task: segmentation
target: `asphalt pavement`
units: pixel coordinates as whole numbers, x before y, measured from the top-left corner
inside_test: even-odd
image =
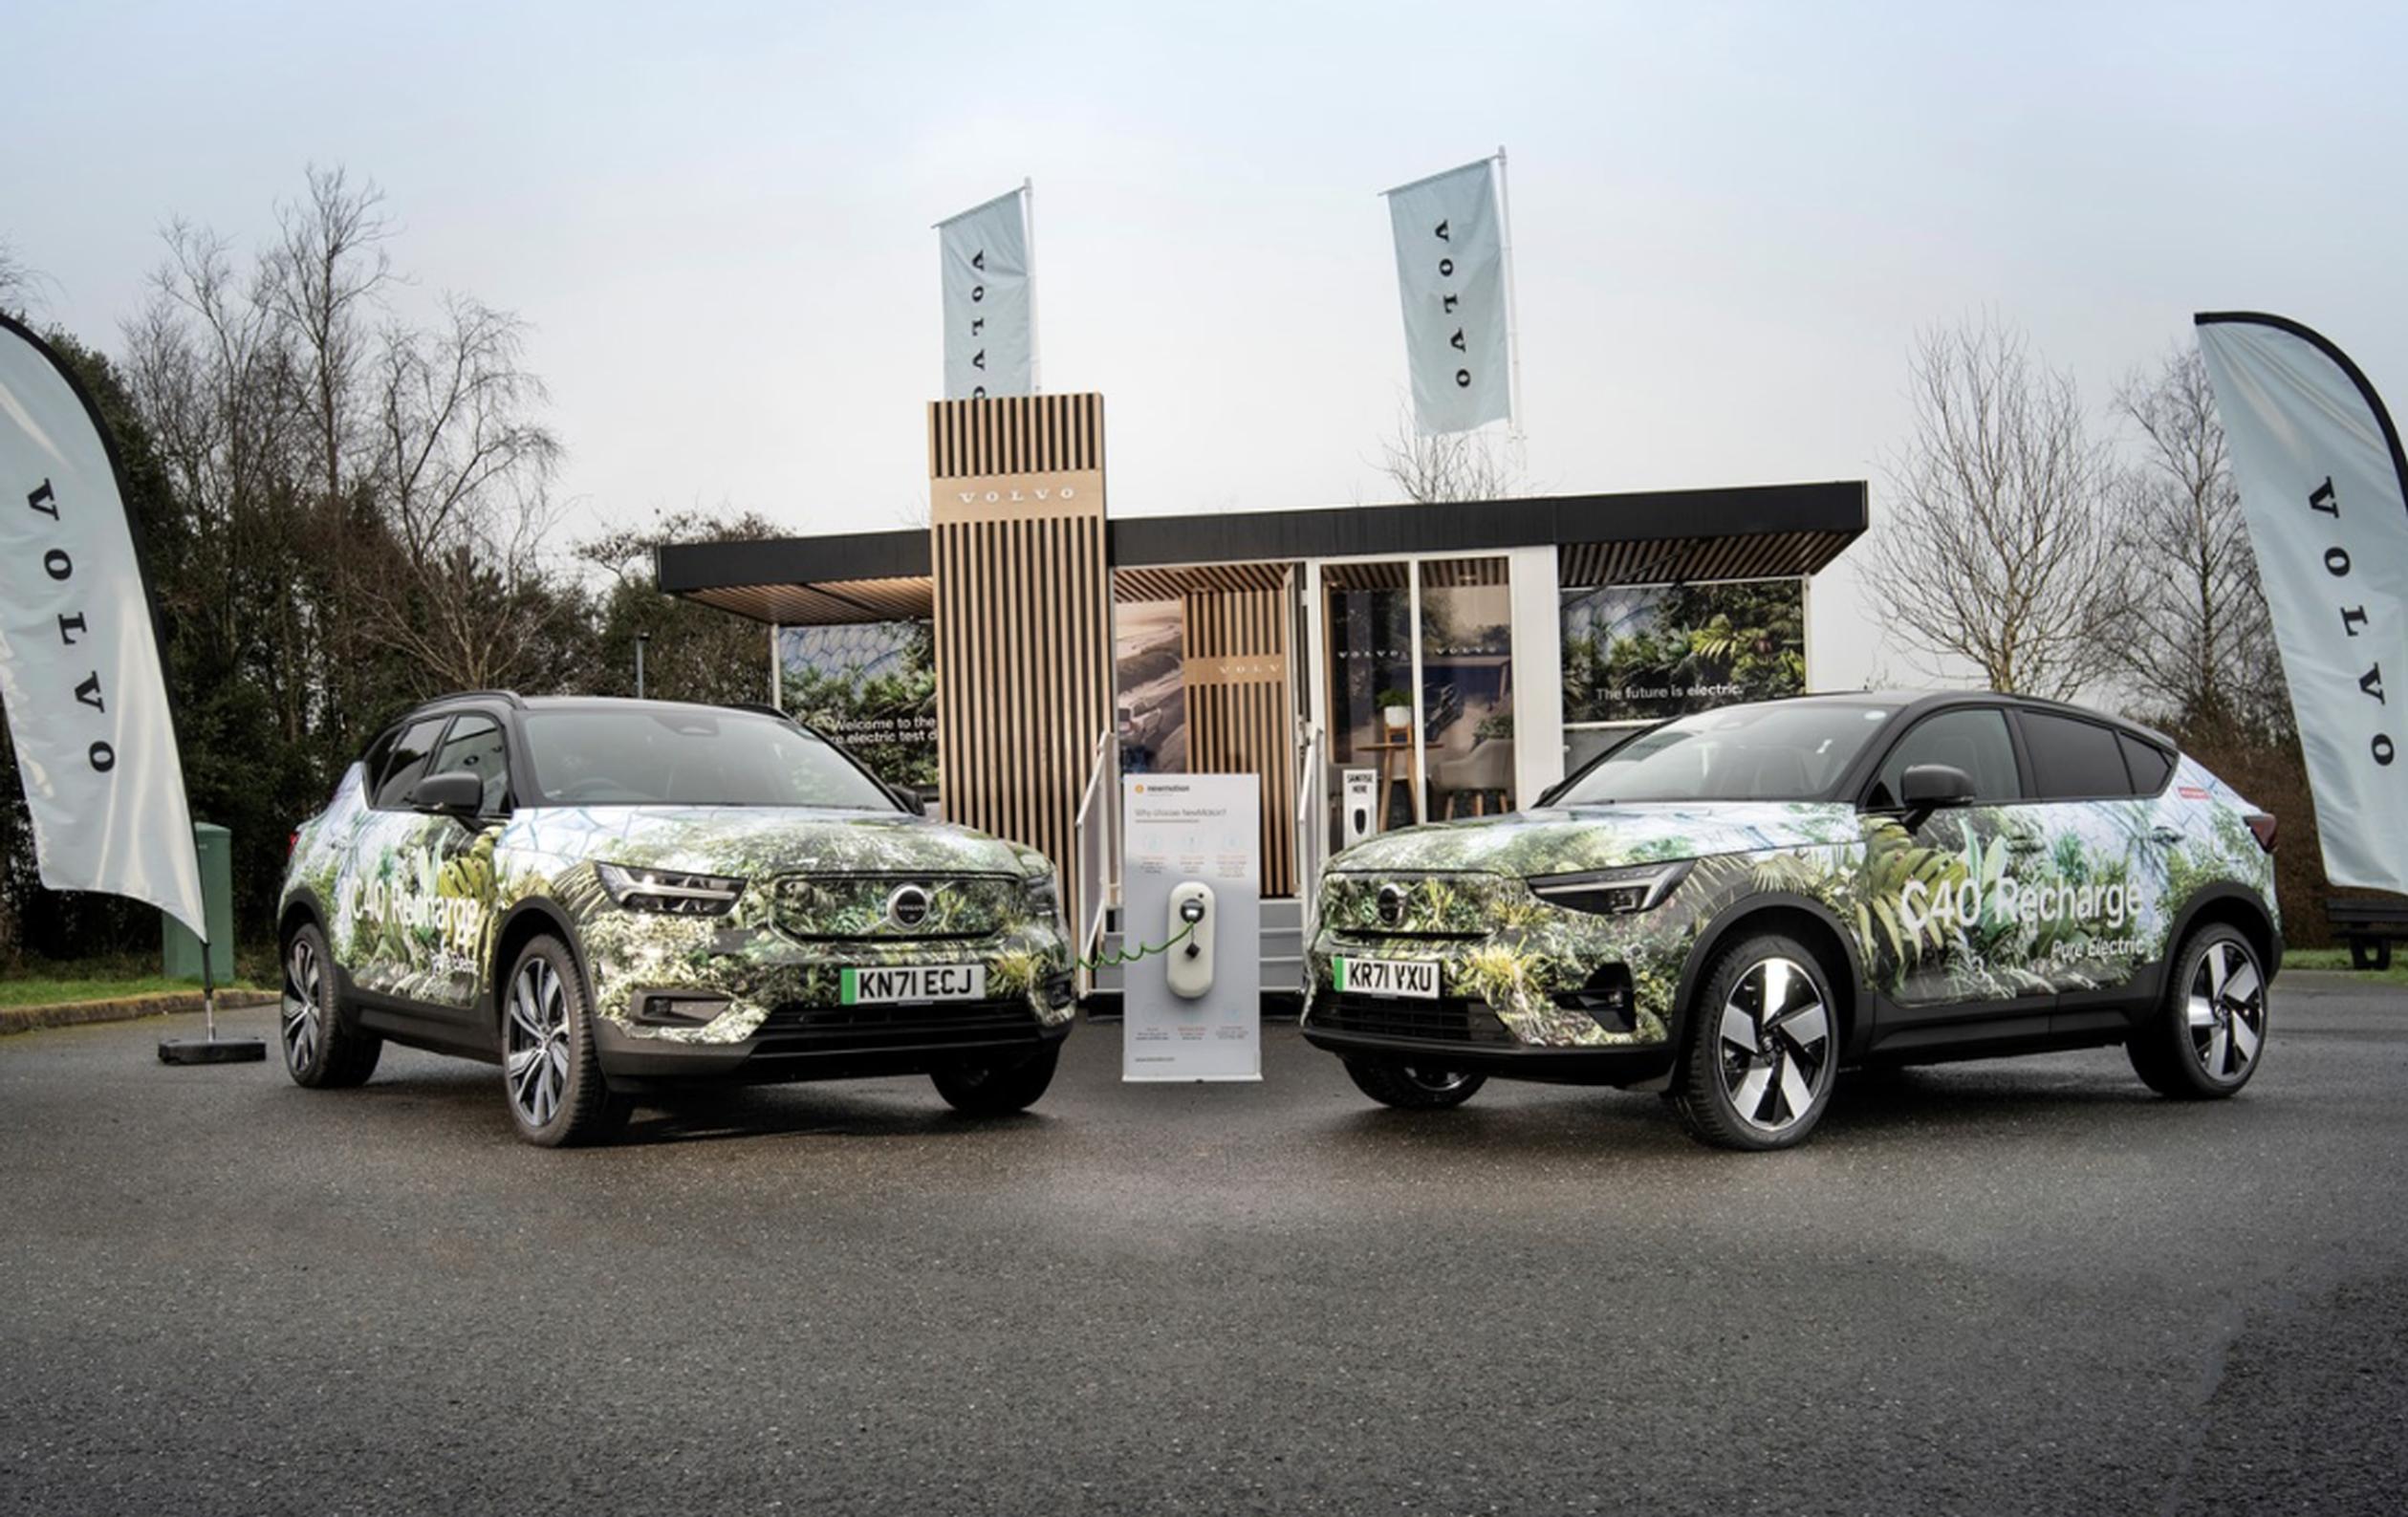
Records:
[[[621,1145],[554,1154],[515,1142],[490,1068],[394,1050],[364,1090],[302,1092],[274,1065],[165,1069],[152,1055],[164,1020],[0,1039],[0,1512],[1987,1512],[2399,1511],[2408,1446],[2408,991],[2327,975],[2279,981],[2267,1063],[2239,1100],[2193,1106],[2150,1097],[2113,1049],[1847,1080],[1817,1140],[1791,1154],[1744,1158],[1693,1146],[1654,1096],[1494,1083],[1460,1112],[1410,1116],[1373,1107],[1289,1028],[1269,1027],[1260,1086],[1122,1087],[1117,1024],[1080,1028],[1051,1094],[1030,1116],[984,1125],[952,1116],[922,1079],[778,1088],[640,1116]],[[272,1009],[230,1015],[232,1029],[271,1035]]]

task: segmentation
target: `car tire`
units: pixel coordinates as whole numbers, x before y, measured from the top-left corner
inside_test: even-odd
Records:
[[[931,1072],[931,1078],[940,1095],[958,1112],[970,1116],[996,1117],[1018,1114],[1036,1102],[1047,1092],[1058,1065],[1059,1044],[1049,1044],[1029,1052],[953,1062]]]
[[[1461,1106],[1487,1082],[1485,1074],[1422,1063],[1411,1057],[1393,1055],[1356,1055],[1344,1058],[1345,1069],[1359,1091],[1376,1101],[1391,1107],[1407,1110],[1442,1110]]]
[[[1831,971],[1812,948],[1784,934],[1763,933],[1747,937],[1723,953],[1706,977],[1686,1019],[1685,1055],[1673,1086],[1678,1112],[1691,1136],[1709,1145],[1746,1152],[1792,1147],[1810,1138],[1828,1106],[1837,1071],[1840,1038]]]
[[[591,1011],[582,978],[571,948],[557,938],[538,935],[521,950],[503,987],[500,1017],[505,1101],[521,1138],[543,1147],[584,1145],[609,1138],[624,1126],[632,1103],[609,1091],[596,1053]]]
[[[282,956],[284,981],[280,1002],[279,1039],[289,1074],[296,1084],[313,1089],[353,1088],[371,1077],[380,1056],[382,1039],[343,1017],[336,967],[322,932],[315,923],[304,923],[286,942]]]
[[[2260,1064],[2268,1025],[2267,986],[2258,953],[2245,935],[2226,923],[2202,925],[2186,938],[2175,959],[2159,1005],[2133,1033],[2125,1048],[2134,1071],[2153,1091],[2174,1099],[2217,1099],[2230,1096],[2246,1085]]]

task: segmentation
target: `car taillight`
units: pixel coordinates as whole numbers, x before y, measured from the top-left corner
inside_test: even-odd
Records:
[[[297,829],[289,834],[288,842],[288,861],[292,856],[296,850],[299,834]]]
[[[2270,855],[2275,851],[2277,839],[2277,818],[2272,815],[2264,813],[2253,813],[2246,815],[2245,820],[2252,834],[2263,850]]]

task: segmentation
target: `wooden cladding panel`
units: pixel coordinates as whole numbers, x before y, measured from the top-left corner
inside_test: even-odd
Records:
[[[1103,405],[1100,395],[1089,393],[1025,397],[998,397],[931,402],[929,408],[929,472],[932,480],[1103,470]]]
[[[1110,641],[1099,397],[1060,396],[935,402],[930,408],[931,496],[942,785],[947,817],[1043,851],[1062,874],[1066,900],[1075,899],[1075,814],[1094,742],[1109,724]],[[987,486],[1018,497],[1000,505],[986,499]]]
[[[1559,550],[1559,579],[1564,586],[1682,583],[1727,579],[1795,576],[1818,573],[1853,539],[1854,533],[1796,531],[1729,536],[1562,544]]]
[[[1296,894],[1294,741],[1291,647],[1292,605],[1286,584],[1275,589],[1190,593],[1183,597],[1182,654],[1192,672],[1184,682],[1189,738],[1188,769],[1201,773],[1253,772],[1261,777],[1263,892],[1267,898]]]
[[[927,618],[933,610],[933,582],[925,577],[913,577],[811,584],[731,586],[686,592],[689,598],[764,621],[794,625],[824,625]]]
[[[1203,591],[1276,590],[1287,582],[1291,566],[1281,562],[1243,563],[1173,567],[1117,568],[1114,572],[1114,595],[1117,602],[1126,604],[1182,599],[1186,595]]]

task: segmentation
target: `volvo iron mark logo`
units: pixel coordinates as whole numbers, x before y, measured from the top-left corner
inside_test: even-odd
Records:
[[[907,930],[914,929],[925,922],[929,916],[932,900],[928,889],[917,884],[905,884],[895,890],[889,898],[886,906],[887,917],[896,927]]]
[[[1406,892],[1403,886],[1392,882],[1381,885],[1377,898],[1377,910],[1378,919],[1383,925],[1394,929],[1401,923],[1405,913]]]

